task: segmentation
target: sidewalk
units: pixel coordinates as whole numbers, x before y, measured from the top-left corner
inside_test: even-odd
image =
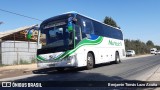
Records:
[[[150,77],[146,78],[148,79],[144,81],[160,81],[160,65],[153,70],[155,71],[151,73]],[[125,61],[126,60],[136,58],[146,57],[151,56],[155,56],[152,54],[147,54],[145,55],[141,55],[133,57],[126,57]]]
[[[0,67],[0,71],[8,70],[19,69],[25,69],[32,70],[37,69],[37,64],[27,64],[23,65],[16,65],[8,66],[4,66]]]
[[[155,71],[146,81],[159,81],[160,83],[160,64]],[[160,87],[158,87],[153,90],[160,90]]]
[[[144,55],[139,55],[131,57],[127,57],[124,59],[122,60],[125,60],[137,58],[146,57],[151,56],[155,56],[152,54],[148,54]]]
[[[154,73],[146,80],[149,81],[160,81],[160,64],[155,71],[156,72],[152,72]]]
[[[154,70],[149,73],[151,74],[145,75],[145,76],[143,80],[144,81],[160,81],[160,65],[157,66],[157,67],[153,69]],[[127,58],[123,60],[127,60],[137,58],[146,57],[151,56],[155,56],[151,54],[146,54],[148,55],[141,55],[133,57],[125,57]],[[160,90],[160,87],[155,88],[153,89],[154,88],[147,89],[143,89],[146,90]],[[143,78],[143,77],[142,76],[142,78]],[[147,77],[147,78],[146,79],[146,77]]]
[[[18,65],[8,66],[4,66],[0,67],[0,79],[11,77],[15,77],[20,76],[32,74],[32,71],[37,69],[37,64],[28,64],[26,65]]]
[[[160,65],[158,66],[157,66],[151,74],[145,81],[160,81]],[[146,57],[151,56],[155,56],[152,54],[147,54],[145,55],[141,55],[133,57],[127,57],[123,60],[127,60],[137,58]]]

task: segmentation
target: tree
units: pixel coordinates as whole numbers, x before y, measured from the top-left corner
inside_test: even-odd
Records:
[[[154,47],[154,43],[150,40],[149,39],[146,43],[147,46],[150,47]]]
[[[150,48],[146,45],[147,44],[139,40],[133,40],[125,39],[125,46],[126,50],[135,50],[136,54],[143,54],[150,53],[149,50],[150,52]]]
[[[103,22],[104,23],[110,25],[114,27],[116,27],[120,29],[120,28],[114,20],[110,17],[108,17],[106,16]]]
[[[159,50],[160,50],[160,46],[156,45],[154,47],[158,49]]]

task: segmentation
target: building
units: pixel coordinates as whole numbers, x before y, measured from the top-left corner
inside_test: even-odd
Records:
[[[22,64],[34,62],[32,61],[35,60],[36,56],[37,44],[36,40],[37,42],[38,31],[36,31],[34,32],[32,37],[31,40],[27,40],[26,35],[27,33],[28,32],[26,31],[33,27],[36,25],[31,25],[33,26],[28,26],[24,27],[9,31],[3,32],[0,33],[0,65],[7,65]]]

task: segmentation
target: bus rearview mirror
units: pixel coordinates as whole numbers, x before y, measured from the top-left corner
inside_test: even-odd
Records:
[[[71,32],[73,31],[73,27],[72,22],[68,22],[68,31]]]
[[[30,40],[32,36],[32,30],[29,30],[26,36],[28,40]]]

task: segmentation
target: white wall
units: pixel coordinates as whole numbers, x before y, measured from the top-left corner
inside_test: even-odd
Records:
[[[1,43],[1,56],[2,54],[1,60],[2,58],[2,64],[9,65],[17,64],[17,62],[19,62],[21,60],[25,61],[30,63],[33,58],[36,58],[37,44],[36,42],[32,42],[20,41],[14,41],[16,42],[12,41],[5,41]]]

